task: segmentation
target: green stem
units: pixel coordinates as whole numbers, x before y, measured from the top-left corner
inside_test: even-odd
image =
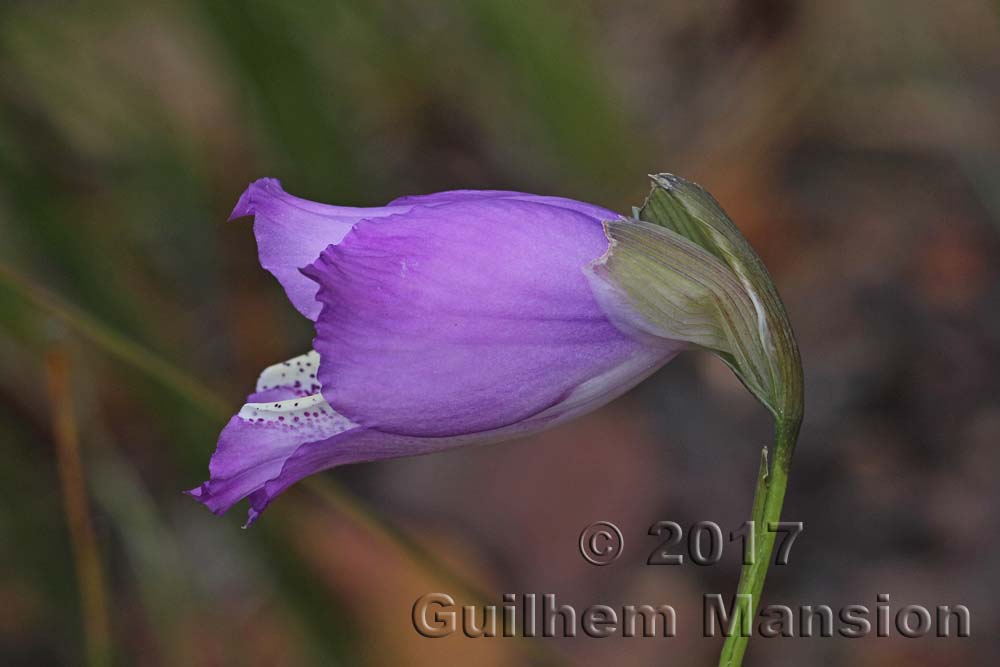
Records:
[[[719,667],[740,667],[751,633],[744,631],[749,627],[756,612],[771,559],[776,536],[775,525],[779,521],[787,485],[789,470],[801,422],[801,416],[789,419],[777,419],[775,425],[775,444],[771,464],[767,465],[767,449],[765,448],[754,501],[753,518],[755,530],[754,556],[751,563],[743,566],[737,590],[737,596],[734,608],[732,631],[726,639],[720,656]],[[749,596],[749,603],[745,605],[739,603],[742,595]],[[750,618],[743,617],[745,612]]]

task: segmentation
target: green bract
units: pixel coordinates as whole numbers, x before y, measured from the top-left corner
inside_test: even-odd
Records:
[[[652,175],[653,189],[642,207],[634,210],[634,218],[605,222],[605,229],[611,243],[608,252],[591,267],[593,273],[624,294],[641,318],[632,324],[655,336],[688,342],[716,353],[779,421],[801,418],[802,376],[798,350],[783,307],[765,266],[713,197],[700,186],[670,174]]]
[[[780,518],[790,465],[803,413],[803,382],[800,355],[783,306],[764,264],[713,197],[700,186],[670,174],[652,175],[653,187],[643,206],[634,210],[632,218],[607,221],[603,224],[610,243],[607,252],[589,267],[599,299],[610,294],[627,301],[635,312],[617,323],[659,338],[684,341],[717,354],[736,374],[746,386],[771,412],[775,419],[775,443],[772,457],[764,448],[751,515],[757,530],[753,558],[743,566],[736,595],[750,603],[735,609],[732,627],[740,628],[756,611],[776,538],[772,529]],[[720,667],[740,667],[749,636],[738,632],[727,636],[720,659]]]

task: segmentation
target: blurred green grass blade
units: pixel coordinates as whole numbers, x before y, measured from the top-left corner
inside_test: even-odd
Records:
[[[72,368],[66,349],[55,343],[46,354],[46,375],[52,431],[56,454],[56,464],[64,506],[63,511],[72,546],[71,553],[75,568],[80,600],[86,664],[90,667],[111,667],[115,650],[115,638],[112,628],[109,600],[110,596],[104,561],[96,534],[83,460],[80,451],[80,438],[71,379]]]
[[[19,296],[45,312],[61,321],[101,349],[129,365],[135,367],[187,399],[200,410],[213,417],[224,419],[228,417],[230,410],[229,405],[210,389],[154,353],[123,336],[93,317],[28,279],[0,262],[0,283]]]

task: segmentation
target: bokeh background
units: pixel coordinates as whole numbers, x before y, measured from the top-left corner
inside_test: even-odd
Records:
[[[624,212],[643,200],[650,171],[672,171],[702,183],[723,203],[771,268],[800,338],[807,380],[807,417],[792,472],[785,517],[806,523],[787,566],[771,570],[764,603],[875,606],[877,593],[890,593],[893,606],[966,604],[972,612],[971,638],[754,639],[747,665],[944,666],[999,663],[1000,496],[1000,6],[984,0],[566,2],[493,0],[286,2],[6,1],[0,7],[0,663],[6,665],[714,665],[721,641],[701,637],[701,595],[735,591],[739,551],[729,545],[719,566],[647,567],[652,522],[713,520],[730,529],[747,519],[760,447],[770,439],[769,419],[719,362],[704,354],[686,354],[622,400],[582,420],[525,441],[336,470],[281,497],[254,528],[242,532],[243,509],[218,519],[179,492],[202,482],[217,433],[265,366],[309,349],[312,327],[290,307],[277,283],[258,266],[249,223],[224,221],[247,182],[269,174],[298,196],[340,204],[377,205],[400,195],[456,188],[507,188],[586,199]],[[551,593],[572,604],[671,603],[679,612],[679,636],[669,640],[427,640],[413,632],[409,612],[418,595],[439,590],[472,605],[478,589],[499,605],[501,593]],[[610,568],[590,567],[576,551],[580,529],[597,519],[617,522],[626,534],[626,554]]]

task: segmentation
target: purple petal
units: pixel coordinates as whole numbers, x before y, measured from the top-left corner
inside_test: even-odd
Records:
[[[592,293],[582,268],[606,251],[608,241],[597,219],[563,208],[517,199],[475,198],[432,208],[416,208],[403,217],[360,222],[341,244],[326,249],[316,263],[302,272],[321,284],[318,298],[325,304],[317,323],[316,349],[323,358],[319,374],[325,397],[335,409],[364,426],[392,433],[435,437],[488,431],[527,419],[566,399],[579,385],[648,352],[649,348],[622,333],[607,319]]]
[[[423,454],[475,443],[497,442],[534,433],[590,411],[617,397],[638,383],[673,356],[678,350],[649,348],[635,355],[622,364],[581,384],[562,401],[529,418],[497,430],[440,438],[423,438],[391,434],[358,427],[333,411],[320,396],[298,397],[290,401],[275,401],[266,405],[246,405],[224,430],[210,465],[211,480],[187,492],[219,515],[244,498],[249,497],[251,506],[246,526],[253,523],[273,500],[291,485],[310,475],[339,465]],[[294,384],[271,386],[285,372],[285,381],[294,383],[296,377],[286,372],[290,368],[300,368],[301,375],[308,375],[306,363],[319,360],[315,352],[266,369],[258,382],[258,392],[250,397],[256,400],[267,392],[286,390],[295,393]],[[320,420],[320,410],[327,411]]]
[[[253,523],[273,500],[290,486],[308,476],[340,465],[431,453],[465,445],[491,443],[529,435],[592,411],[619,396],[643,380],[678,353],[681,345],[667,349],[650,349],[633,357],[622,365],[584,383],[571,392],[567,398],[544,411],[520,422],[496,430],[441,438],[427,438],[396,435],[363,428],[358,428],[341,433],[328,440],[305,444],[294,451],[284,462],[280,473],[249,495],[251,506],[247,525]]]
[[[261,374],[255,391],[237,415],[232,418],[222,432],[209,466],[210,480],[188,492],[216,513],[221,513],[280,474],[286,460],[303,444],[327,440],[343,432],[356,428],[356,424],[335,412],[318,392],[315,376],[320,360],[315,351],[270,367]]]
[[[584,202],[561,197],[537,195],[513,191],[493,190],[454,190],[422,195],[413,195],[401,197],[390,202],[389,206],[414,205],[432,206],[441,204],[488,199],[501,199],[533,202],[562,208],[585,214],[599,221],[620,219],[620,215],[605,208]]]
[[[252,183],[240,197],[229,219],[252,215],[256,217],[254,227],[261,264],[279,280],[295,307],[309,319],[315,320],[321,308],[316,299],[317,286],[298,271],[315,261],[324,248],[340,242],[358,220],[378,218],[405,213],[417,205],[436,206],[462,201],[489,199],[510,199],[536,202],[580,212],[600,220],[617,219],[618,215],[611,211],[586,203],[558,197],[547,197],[507,191],[456,191],[400,198],[386,206],[369,208],[326,205],[290,195],[284,191],[277,179],[263,178]]]
[[[423,454],[480,440],[478,435],[441,439],[416,438],[383,433],[358,427],[331,409],[319,395],[312,402],[296,399],[306,407],[290,412],[285,405],[270,412],[268,421],[260,422],[257,414],[267,414],[266,406],[248,404],[224,429],[210,464],[211,480],[187,492],[217,514],[222,514],[242,499],[249,497],[251,506],[246,527],[252,524],[275,498],[294,483],[312,474],[344,464]],[[286,419],[277,423],[275,416],[280,414]],[[302,417],[303,413],[313,415],[308,421]],[[293,421],[297,415],[302,421]]]
[[[293,305],[306,317],[315,320],[322,306],[316,301],[316,285],[301,274],[299,269],[313,263],[323,249],[340,241],[348,232],[354,223],[364,218],[377,218],[409,210],[410,206],[395,206],[375,208],[358,208],[325,205],[293,196],[285,192],[277,179],[266,178],[253,182],[239,199],[230,219],[250,215],[255,216],[254,230],[257,241],[261,265],[275,276],[285,289]]]
[[[220,436],[217,448],[210,461],[210,480],[189,493],[216,513],[223,513],[234,504],[280,474],[286,460],[302,445],[327,440],[357,426],[332,410],[319,395],[314,397],[295,398],[271,403],[248,403],[229,422]]]
[[[300,447],[286,459],[279,473],[249,495],[250,507],[247,525],[251,525],[274,499],[292,485],[308,476],[340,465],[429,453],[456,444],[425,439],[410,438],[359,428],[336,435],[328,440],[309,443]]]

